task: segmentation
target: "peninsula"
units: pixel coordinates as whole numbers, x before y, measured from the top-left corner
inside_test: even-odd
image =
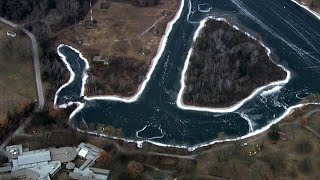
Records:
[[[92,14],[88,12],[83,21],[71,27],[57,36],[55,40],[55,45],[64,44],[68,44],[82,52],[84,57],[88,60],[90,68],[88,72],[88,78],[85,85],[85,96],[103,96],[114,95],[120,97],[131,97],[136,94],[140,86],[144,80],[155,56],[159,48],[163,35],[165,34],[167,25],[175,16],[180,4],[180,0],[166,1],[167,0],[129,1],[114,0],[106,3],[103,1],[97,1],[92,7]],[[87,23],[92,21],[92,25]],[[132,2],[139,2],[138,4]]]
[[[183,97],[183,103],[187,105],[213,107],[217,107],[222,108],[231,106],[250,95],[255,89],[275,81],[281,80],[286,78],[286,72],[272,61],[268,55],[267,50],[261,44],[244,33],[234,28],[226,22],[209,19],[205,24],[204,28],[200,31],[199,35],[193,45],[193,50],[185,76],[185,86]]]

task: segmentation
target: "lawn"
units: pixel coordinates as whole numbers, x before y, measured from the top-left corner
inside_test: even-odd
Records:
[[[0,117],[9,110],[14,106],[23,100],[33,101],[36,97],[35,84],[33,70],[32,59],[31,46],[30,39],[26,35],[17,32],[17,36],[15,38],[6,36],[7,31],[17,31],[1,23],[0,24],[0,85]]]

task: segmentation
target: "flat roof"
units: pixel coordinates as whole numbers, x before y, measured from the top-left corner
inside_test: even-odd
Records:
[[[49,148],[49,150],[51,153],[51,160],[54,161],[60,161],[61,163],[65,163],[74,160],[77,156],[76,148],[72,147],[62,147],[60,148]]]
[[[6,166],[4,167],[0,167],[0,173],[9,172],[13,169],[12,168],[11,166]],[[0,177],[0,179],[1,179],[1,178]]]
[[[78,154],[80,156],[84,158],[85,158],[88,153],[89,150],[83,147],[82,147]]]
[[[93,167],[89,168],[91,170],[95,173],[101,174],[108,175],[110,174],[110,170],[98,168],[94,168]]]
[[[50,151],[31,151],[29,152],[24,154],[20,156],[18,156],[18,164],[19,166],[24,165],[37,163],[49,161],[51,160]]]

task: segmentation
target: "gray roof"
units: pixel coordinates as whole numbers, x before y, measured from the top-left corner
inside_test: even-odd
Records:
[[[24,165],[36,163],[49,161],[51,160],[50,151],[35,151],[33,152],[31,151],[26,154],[21,155],[23,156],[18,156],[18,164],[19,166]]]
[[[0,167],[0,173],[9,172],[13,169],[12,168],[11,166],[6,166],[4,167]],[[0,179],[1,179],[1,178],[0,177]]]
[[[93,165],[93,164],[96,162],[91,159],[87,159],[81,166],[79,169],[81,171],[88,167]]]
[[[38,179],[39,175],[39,174],[28,169],[18,169],[20,170],[12,171],[11,174],[12,178],[15,179],[23,179],[21,178],[28,179]]]
[[[89,168],[91,170],[95,173],[109,175],[110,173],[110,171],[105,169],[98,168],[94,168],[93,167]]]
[[[52,161],[60,161],[61,163],[65,163],[71,161],[75,159],[77,155],[76,148],[72,147],[63,147],[59,148],[49,148],[50,154],[51,152],[51,157]]]

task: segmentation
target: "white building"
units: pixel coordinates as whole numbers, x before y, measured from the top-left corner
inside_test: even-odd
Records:
[[[51,161],[51,158],[50,151],[46,150],[37,150],[35,151],[31,151],[25,152],[24,151],[22,155],[19,155],[17,159],[12,160],[12,169],[11,174],[12,178],[17,178],[17,179],[21,178],[32,179],[50,179],[50,175],[51,177],[56,174],[61,167],[61,162],[59,161]]]

